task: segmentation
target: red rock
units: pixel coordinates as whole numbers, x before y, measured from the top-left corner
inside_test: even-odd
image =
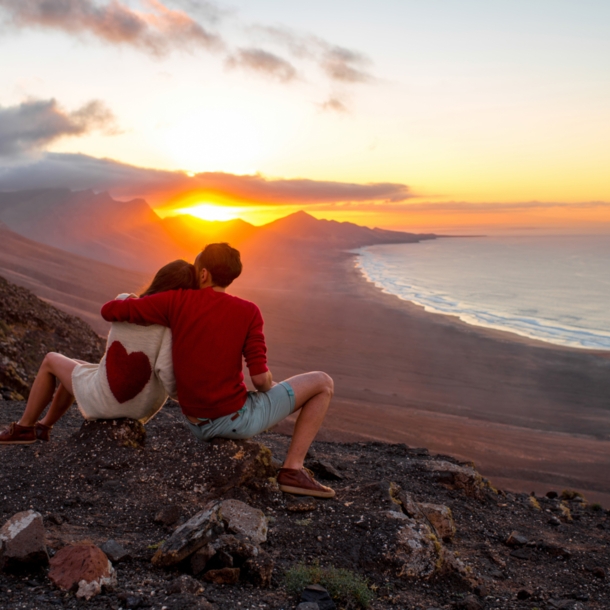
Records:
[[[46,565],[49,560],[46,548],[46,537],[41,515],[33,510],[29,510],[16,514],[7,521],[0,530],[0,569],[6,568],[10,569],[26,565]]]
[[[216,584],[235,584],[239,581],[240,573],[240,568],[227,568],[212,570],[205,573],[203,577],[206,581],[215,583]]]
[[[94,545],[86,544],[64,546],[50,561],[51,569],[49,573],[49,577],[53,583],[61,589],[68,590],[78,587],[76,595],[88,599],[100,593],[102,586],[116,586],[116,575],[112,565],[103,551]]]

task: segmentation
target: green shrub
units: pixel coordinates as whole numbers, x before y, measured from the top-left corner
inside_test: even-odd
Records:
[[[599,503],[594,503],[589,507],[594,511],[602,511],[603,509],[602,505]]]
[[[285,585],[288,592],[293,595],[299,595],[305,587],[311,584],[319,584],[327,589],[332,598],[351,605],[355,603],[363,608],[367,608],[374,598],[374,594],[369,588],[366,579],[346,569],[332,567],[320,567],[317,563],[309,566],[299,563],[289,569],[285,575]]]

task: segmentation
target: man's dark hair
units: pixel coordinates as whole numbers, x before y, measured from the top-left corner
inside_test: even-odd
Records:
[[[195,268],[199,278],[202,270],[205,269],[211,274],[213,283],[218,286],[223,288],[228,286],[242,273],[242,265],[239,251],[232,247],[227,243],[216,243],[212,244],[208,244],[197,257],[195,261]]]
[[[157,272],[150,285],[139,297],[142,297],[166,291],[180,289],[198,289],[198,277],[197,277],[194,266],[183,260],[177,260],[167,264]]]

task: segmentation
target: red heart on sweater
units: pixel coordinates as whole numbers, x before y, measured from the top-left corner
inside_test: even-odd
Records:
[[[106,355],[106,371],[110,388],[117,401],[122,404],[137,396],[146,386],[152,374],[152,370],[148,356],[142,352],[133,352],[129,355],[124,346],[118,341],[114,341],[108,349]]]

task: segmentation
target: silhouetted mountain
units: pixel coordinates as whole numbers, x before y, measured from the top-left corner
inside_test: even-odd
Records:
[[[332,220],[319,220],[304,211],[299,211],[261,227],[267,233],[273,233],[282,236],[288,236],[292,239],[307,242],[314,242],[333,247],[348,248],[353,248],[386,243],[408,243],[435,238],[434,234],[418,234],[378,229],[373,229],[348,222],[340,222]]]
[[[370,245],[389,243],[406,243],[435,238],[433,234],[417,234],[368,228],[351,223],[317,219],[303,211],[298,212],[265,225],[257,227],[241,220],[222,222],[210,222],[188,215],[160,219],[142,198],[117,202],[107,193],[96,194],[91,191],[73,192],[67,189],[48,189],[0,193],[0,219],[13,231],[38,242],[92,259],[127,269],[153,272],[172,259],[183,258],[190,260],[209,242],[228,242],[252,255],[256,254],[270,260],[276,257],[277,252],[297,248],[317,248],[350,249]]]
[[[142,198],[124,202],[115,200],[107,193],[96,194],[91,191],[72,192],[67,189],[46,189],[5,193],[0,193],[0,219],[12,230],[30,239],[74,253],[125,268],[143,271],[155,271],[169,260],[186,256],[186,252],[169,236],[159,218]]]
[[[226,242],[238,247],[257,233],[258,228],[240,219],[223,222],[217,221],[206,221],[190,215],[180,215],[162,219],[162,224],[167,232],[177,244],[193,253],[198,253],[207,243]]]

